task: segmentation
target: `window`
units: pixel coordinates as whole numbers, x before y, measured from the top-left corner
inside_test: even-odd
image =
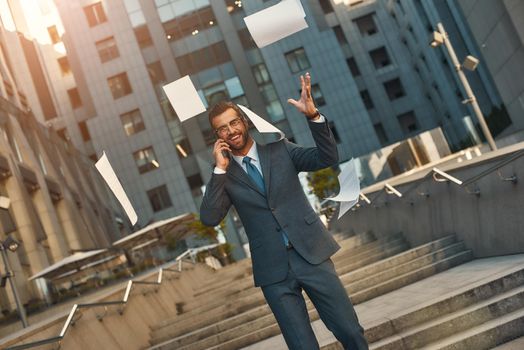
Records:
[[[416,131],[419,129],[418,123],[414,112],[412,111],[408,111],[410,112],[407,112],[397,116],[398,121],[404,134],[407,135]]]
[[[285,54],[286,59],[290,69],[292,73],[297,73],[311,67],[304,48],[301,47]]]
[[[320,5],[322,10],[324,14],[328,14],[334,12],[334,10],[331,3],[331,0],[319,0]]]
[[[203,35],[203,31],[217,25],[217,21],[215,17],[212,9],[209,5],[184,16],[180,16],[164,22],[163,26],[167,39],[171,41],[193,36],[198,35]],[[172,6],[180,6],[180,2],[190,2],[185,0],[183,1],[178,1],[178,4]]]
[[[271,81],[271,79],[269,73],[265,64],[263,62],[252,67],[252,69],[256,82],[260,85]]]
[[[361,74],[359,69],[354,58],[355,57],[351,57],[346,60],[348,67],[354,77],[360,76]]]
[[[373,18],[374,13],[370,13],[370,14],[360,17],[354,20],[354,22],[357,26],[362,36],[370,36],[377,33],[378,31]]]
[[[257,48],[256,44],[253,39],[247,28],[242,28],[244,29],[238,30],[238,36],[244,50],[249,50],[255,48]]]
[[[78,126],[80,130],[82,137],[83,141],[86,142],[91,140],[91,136],[87,126],[86,121],[83,121],[78,123]]]
[[[109,78],[108,79],[108,84],[114,100],[132,93],[132,89],[130,84],[126,73],[121,73],[117,75]]]
[[[160,186],[147,191],[147,194],[152,208],[154,212],[157,212],[172,206],[172,204],[166,184]]]
[[[67,91],[72,108],[75,109],[81,107],[83,104],[79,93],[77,88],[76,87],[68,90]]]
[[[138,109],[125,113],[120,116],[122,124],[127,135],[130,136],[139,132],[146,129],[145,127],[140,110]]]
[[[389,140],[382,124],[381,122],[374,124],[374,128],[377,136],[381,145],[384,146],[386,146],[387,145]]]
[[[62,128],[57,130],[56,131],[59,137],[63,139],[65,141],[69,141],[70,139],[69,133],[68,132],[66,128]]]
[[[101,62],[103,63],[119,57],[119,51],[115,40],[112,36],[96,42],[95,45],[97,49]]]
[[[383,84],[387,94],[390,100],[394,100],[402,97],[405,96],[405,92],[401,82],[399,78],[395,78],[395,79],[385,82]]]
[[[140,174],[156,169],[160,166],[157,160],[152,146],[139,150],[133,153],[134,158]]]
[[[142,25],[142,26],[134,28],[134,33],[138,44],[141,49],[154,45],[149,31],[147,25]]]
[[[48,33],[51,40],[52,44],[56,44],[62,41],[61,40],[61,39],[57,29],[55,25],[54,25],[47,28]]]
[[[317,107],[323,106],[326,105],[326,102],[324,98],[321,90],[319,85],[317,84],[313,84],[311,87],[311,93]]]
[[[335,125],[334,121],[328,121],[328,125],[332,133],[337,144],[341,143],[341,141],[337,130]]]
[[[379,48],[371,51],[370,50],[369,54],[373,62],[376,69],[379,69],[383,67],[387,66],[391,64],[387,51],[384,46]]]
[[[107,18],[101,2],[100,2],[84,7],[84,12],[90,27],[93,27],[99,24],[103,23],[107,21]]]
[[[166,82],[166,79],[165,74],[160,61],[156,61],[147,65],[147,69],[149,74],[149,76],[153,85],[162,84]]]
[[[364,104],[367,110],[373,109],[374,107],[374,105],[368,90],[362,90],[361,92],[360,90],[360,94]]]
[[[63,76],[67,75],[71,73],[69,62],[67,56],[64,56],[57,59],[62,75]]]
[[[192,194],[193,197],[197,197],[202,195],[202,191],[201,189],[204,184],[200,174],[197,173],[197,174],[186,177],[186,179],[191,190]]]
[[[190,75],[227,62],[231,60],[231,58],[224,41],[222,41],[206,47],[192,52],[188,54],[180,56],[175,59],[176,63],[181,75]]]
[[[175,146],[177,150],[178,155],[181,157],[185,158],[190,154],[192,154],[192,149],[188,139],[186,138],[188,137],[183,137]]]
[[[261,63],[256,65],[252,66],[252,71],[258,86],[259,86],[259,90],[263,97],[266,107],[266,111],[272,121],[277,121],[281,120],[285,118],[285,114],[274,86],[266,66],[264,63]]]
[[[348,43],[347,39],[341,26],[339,25],[332,27],[338,42],[341,45],[347,45]]]

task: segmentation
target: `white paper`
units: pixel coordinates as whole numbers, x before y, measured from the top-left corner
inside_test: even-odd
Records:
[[[280,140],[286,135],[282,131],[246,107],[242,105],[237,105],[246,115],[251,121],[254,125],[257,130],[261,133],[280,133]]]
[[[338,176],[340,187],[340,191],[335,197],[327,198],[333,201],[337,201],[341,203],[340,204],[338,219],[341,217],[358,202],[360,193],[360,183],[358,177],[355,161],[354,159],[351,159]]]
[[[307,17],[306,16],[304,9],[302,5],[301,0],[281,0],[284,1],[295,1],[297,5],[298,5],[300,10],[303,17]]]
[[[172,106],[179,118],[181,122],[191,118],[201,113],[206,111],[206,108],[202,101],[189,76],[187,75],[175,81],[163,86],[163,89],[167,96]]]
[[[116,175],[104,151],[101,157],[95,164],[95,166],[111,190],[114,194],[126,213],[130,220],[133,226],[137,221],[137,215],[129,199]]]
[[[257,46],[261,48],[282,39],[303,29],[308,28],[308,24],[305,20],[305,12],[301,5],[300,1],[294,0],[285,0],[274,5],[264,9],[244,18],[247,27]]]

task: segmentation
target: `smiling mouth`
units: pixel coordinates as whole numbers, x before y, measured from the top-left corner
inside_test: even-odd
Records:
[[[242,135],[236,135],[234,136],[229,138],[230,141],[235,142],[239,140],[240,140],[241,136]]]

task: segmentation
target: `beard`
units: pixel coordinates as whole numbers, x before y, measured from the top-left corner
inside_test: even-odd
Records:
[[[232,150],[235,150],[239,151],[244,149],[248,141],[249,137],[248,131],[246,130],[242,130],[244,131],[235,132],[234,134],[230,134],[225,140]]]

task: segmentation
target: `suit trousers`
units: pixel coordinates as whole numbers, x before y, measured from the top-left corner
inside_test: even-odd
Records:
[[[351,302],[335,270],[333,263],[330,258],[317,265],[312,265],[305,260],[293,249],[288,249],[288,273],[285,280],[262,287],[263,294],[275,317],[289,349],[294,350],[319,350],[319,344],[312,329],[306,305],[302,291],[306,293],[316,308],[320,317],[326,326],[343,345],[344,349],[359,350],[368,350],[368,345]]]

